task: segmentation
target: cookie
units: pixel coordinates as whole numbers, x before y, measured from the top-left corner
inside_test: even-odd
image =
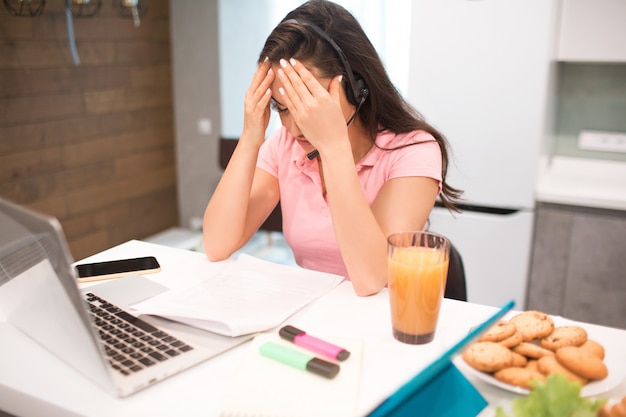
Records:
[[[528,358],[538,359],[544,356],[550,356],[554,355],[554,352],[548,349],[546,349],[536,344],[529,342],[523,342],[518,345],[512,348],[511,350],[516,353],[526,356]]]
[[[555,356],[545,356],[537,360],[538,370],[542,373],[547,376],[553,374],[560,374],[564,376],[571,381],[576,382],[583,386],[587,384],[589,380],[572,372],[568,369],[561,365],[558,361]]]
[[[551,334],[545,337],[540,340],[540,345],[545,348],[554,351],[560,348],[568,346],[579,346],[587,341],[587,332],[581,327],[573,325],[574,326],[564,326],[556,327]]]
[[[493,377],[502,382],[513,385],[528,389],[533,389],[529,381],[537,380],[542,382],[546,382],[546,377],[541,373],[528,368],[516,367],[508,367],[494,373]]]
[[[512,351],[513,359],[512,366],[515,367],[526,367],[528,360],[526,356],[513,352]]]
[[[589,351],[578,347],[569,346],[561,348],[556,351],[556,358],[561,365],[576,374],[588,379],[595,380],[604,379],[608,374],[608,370],[602,359],[599,358]]]
[[[500,344],[508,348],[512,348],[518,345],[523,342],[523,339],[521,333],[516,330],[514,334],[509,337],[498,342]]]
[[[554,324],[552,318],[546,314],[542,312],[534,310],[528,310],[513,316],[509,321],[515,325],[517,329],[521,334],[524,341],[530,341],[534,339],[546,337],[551,334],[554,329]]]
[[[468,347],[462,354],[462,358],[472,367],[480,371],[491,373],[507,367],[511,367],[513,360],[513,355],[511,351],[505,347],[495,342],[476,342]]]
[[[623,399],[618,403],[614,404],[613,405],[610,411],[612,415],[612,417],[626,417],[626,402],[623,397]]]
[[[511,336],[515,333],[516,329],[515,325],[509,322],[505,321],[500,321],[492,326],[484,333],[479,337],[478,341],[482,342],[484,341],[495,342],[499,342]]]
[[[613,403],[607,402],[602,405],[598,411],[598,417],[626,417],[626,395],[621,400],[621,401]]]
[[[540,372],[538,368],[538,360],[536,359],[528,359],[525,368],[537,371],[538,372]]]
[[[599,343],[593,340],[589,339],[587,341],[580,346],[580,348],[584,349],[591,352],[593,354],[601,359],[604,359],[605,355],[605,350],[603,346]]]
[[[611,415],[611,417],[626,417],[626,405],[625,405],[621,403],[618,403],[613,405],[610,411]]]

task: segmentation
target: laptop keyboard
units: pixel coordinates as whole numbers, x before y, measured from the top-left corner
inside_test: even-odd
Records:
[[[167,333],[132,315],[101,298],[91,293],[86,293],[86,297],[93,320],[94,325],[97,329],[103,342],[108,359],[112,367],[124,375],[128,375],[172,358],[193,349],[193,347]]]

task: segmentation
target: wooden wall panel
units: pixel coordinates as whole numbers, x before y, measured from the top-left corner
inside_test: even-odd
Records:
[[[62,119],[66,117],[70,117],[84,113],[83,98],[81,93],[71,93],[67,94],[40,96],[19,96],[12,98],[4,99],[0,99],[0,124],[27,124],[33,122]]]
[[[142,18],[140,28],[135,28],[131,19],[122,18],[110,2],[104,1],[99,13],[91,18],[74,18],[73,23],[80,66],[74,64],[69,46],[63,2],[47,2],[43,15],[32,18],[10,16],[0,3],[0,196],[7,199],[55,216],[61,221],[74,257],[80,259],[130,239],[140,239],[178,224],[178,219],[170,52],[169,9],[168,0],[151,0],[147,15]]]

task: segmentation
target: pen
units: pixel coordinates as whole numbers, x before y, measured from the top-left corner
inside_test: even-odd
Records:
[[[345,349],[312,336],[308,335],[304,331],[289,325],[287,325],[279,330],[279,335],[283,338],[297,345],[328,357],[334,359],[341,361],[346,360],[351,353]]]
[[[322,376],[328,378],[334,378],[341,368],[336,364],[325,361],[314,356],[273,342],[266,342],[260,346],[260,353],[265,356],[299,369],[305,370]]]

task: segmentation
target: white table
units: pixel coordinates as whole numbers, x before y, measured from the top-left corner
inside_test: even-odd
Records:
[[[248,342],[127,398],[122,399],[111,396],[2,320],[0,324],[0,410],[21,416],[101,416],[105,417],[168,416],[215,416],[225,392],[249,346]],[[427,345],[405,345],[392,338],[386,289],[371,297],[356,297],[350,282],[344,282],[330,293],[307,306],[288,320],[292,324],[320,337],[327,336],[363,337],[363,349],[360,394],[358,405],[359,415],[364,415],[466,333],[469,328],[481,322],[494,312],[496,308],[444,299],[435,340]],[[166,286],[173,288],[224,267],[227,263],[210,263],[203,254],[137,241],[130,241],[90,257],[86,260],[104,260],[149,255],[157,256],[162,266],[162,272],[145,276]],[[610,369],[614,372],[626,372],[626,331],[593,325],[584,325],[591,336],[610,344],[610,348],[620,353],[620,369]],[[493,386],[467,375],[490,404],[480,416],[492,416],[496,406],[508,404],[516,395]],[[602,396],[619,399],[626,394],[626,380]]]

